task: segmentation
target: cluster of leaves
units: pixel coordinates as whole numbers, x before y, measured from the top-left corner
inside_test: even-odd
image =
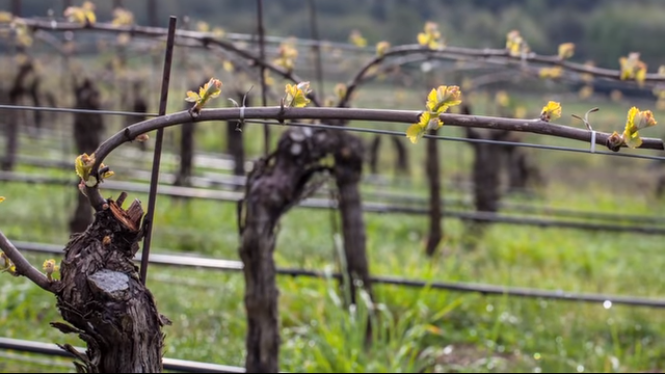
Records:
[[[428,130],[435,130],[440,128],[444,124],[440,117],[441,114],[445,112],[451,107],[461,104],[461,92],[458,86],[442,86],[431,90],[426,102],[426,110],[419,116],[419,122],[411,125],[406,131],[406,135],[414,145]]]
[[[655,126],[657,123],[651,110],[641,111],[636,107],[632,107],[628,112],[625,128],[622,134],[618,134],[615,130],[608,140],[608,146],[612,149],[616,149],[624,144],[630,148],[637,148],[641,146],[642,141],[639,135],[638,131],[644,128]]]
[[[420,45],[428,47],[430,49],[439,49],[445,47],[445,44],[441,37],[441,34],[438,29],[438,25],[433,22],[426,22],[424,28],[424,32],[418,34],[418,42]]]
[[[192,113],[199,113],[205,104],[211,99],[217,98],[221,94],[221,90],[223,83],[219,80],[214,78],[210,78],[208,82],[199,88],[199,92],[197,93],[191,90],[187,91],[185,101],[196,103],[191,109]]]
[[[358,47],[363,48],[367,46],[367,41],[358,30],[354,30],[350,33],[349,37],[349,41],[353,44]]]
[[[22,19],[13,17],[11,13],[3,11],[0,14],[0,24],[10,24],[11,29],[3,29],[0,36],[4,38],[10,38],[13,29],[14,39],[18,46],[26,47],[30,47],[33,42],[32,32],[31,30]]]
[[[75,170],[77,175],[80,179],[79,188],[85,195],[85,187],[93,187],[97,185],[97,181],[95,177],[91,175],[93,166],[95,162],[95,157],[94,153],[90,155],[84,153],[78,156],[75,161]],[[104,179],[112,177],[115,173],[102,163],[100,165],[99,173],[100,183]]]
[[[529,52],[530,48],[528,44],[521,35],[518,30],[511,30],[507,35],[506,48],[511,56],[518,57],[522,56]]]
[[[386,52],[390,49],[391,46],[389,42],[385,41],[380,41],[382,42],[377,43],[376,50],[377,56],[382,57],[384,56]]]
[[[632,52],[626,57],[621,57],[619,60],[621,67],[620,79],[623,80],[631,79],[635,79],[640,87],[642,87],[646,78],[647,70],[647,65],[640,60],[640,53],[636,52]]]
[[[222,38],[224,37],[226,33],[224,29],[220,27],[211,27],[207,22],[201,21],[197,23],[197,30],[201,32],[207,33],[211,33],[214,37]]]
[[[274,60],[274,64],[278,66],[282,67],[288,71],[288,72],[292,72],[295,66],[295,61],[298,56],[298,50],[292,45],[294,44],[284,41],[286,42],[281,43],[278,52],[278,58]]]
[[[310,101],[307,97],[308,94],[311,93],[310,82],[302,82],[294,85],[288,84],[287,83],[285,91],[286,93],[286,97],[284,100],[284,107],[305,107]]]
[[[70,6],[64,10],[64,15],[71,22],[79,23],[84,25],[96,23],[95,6],[91,1],[85,1],[81,7]]]

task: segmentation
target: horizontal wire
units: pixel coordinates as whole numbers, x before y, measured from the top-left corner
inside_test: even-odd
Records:
[[[28,110],[49,112],[72,113],[90,114],[111,115],[118,115],[142,117],[157,117],[160,115],[153,113],[146,113],[126,111],[100,110],[87,109],[67,108],[46,107],[28,106],[6,105],[0,105],[0,109],[17,110]]]
[[[591,152],[590,150],[569,147],[544,145],[540,144],[505,141],[486,139],[476,139],[457,137],[430,135],[426,134],[422,137],[445,141],[454,141],[470,143],[489,144],[527,148],[560,151],[576,153],[593,154],[608,156],[622,157],[660,161],[665,161],[665,156],[640,155],[616,152],[600,151]],[[285,126],[305,127],[343,131],[366,133],[404,137],[406,133],[397,131],[364,128],[344,126],[345,127],[320,124],[312,124],[297,122],[280,123],[279,121],[255,120],[244,120],[244,122],[252,123]],[[126,111],[96,110],[92,110],[69,108],[62,108],[27,106],[0,105],[0,109],[19,110],[28,110],[58,112],[71,113],[79,113],[109,115],[119,115],[143,117],[157,117],[160,115],[153,113],[145,113]]]
[[[414,288],[427,288],[466,293],[478,293],[485,296],[489,295],[546,299],[604,304],[609,301],[613,304],[659,308],[665,308],[665,299],[658,299],[629,296],[579,293],[573,293],[560,290],[548,290],[532,288],[525,288],[472,283],[430,281],[401,278],[389,276],[370,276],[370,282],[374,284],[380,284]],[[153,253],[148,260],[155,265],[169,266],[177,268],[185,268],[189,267],[222,271],[242,271],[244,266],[241,261],[207,258],[192,256],[172,255]],[[342,274],[323,271],[277,267],[276,274],[297,277],[342,279]],[[46,253],[55,255],[63,253],[61,245],[25,242],[14,242],[15,246],[21,251],[40,253]],[[140,253],[136,253],[134,261],[140,260]]]

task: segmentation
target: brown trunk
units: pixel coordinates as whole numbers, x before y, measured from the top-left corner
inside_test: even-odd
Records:
[[[157,27],[158,25],[157,4],[157,0],[147,0],[147,12],[149,25],[153,27]]]
[[[474,201],[477,212],[497,212],[500,199],[500,190],[499,192],[501,157],[502,153],[500,146],[482,143],[470,143],[473,147],[474,151],[473,172]],[[486,226],[486,222],[482,220],[473,220],[471,227],[471,238],[476,239],[480,237]],[[467,137],[474,139],[487,139],[500,140],[501,134],[494,133],[494,136],[483,136],[479,130],[467,128]]]
[[[142,85],[141,81],[136,81],[132,84],[133,102],[132,106],[130,110],[136,113],[147,113],[148,107],[142,91]],[[125,126],[129,126],[136,123],[141,122],[147,119],[147,116],[125,116]],[[136,142],[137,146],[143,151],[147,150],[146,142]]]
[[[356,282],[362,282],[363,287],[371,293],[371,288],[366,248],[366,235],[362,207],[362,201],[359,188],[362,172],[362,163],[364,148],[360,138],[345,133],[341,142],[343,146],[335,154],[335,174],[337,186],[339,190],[339,206],[341,217],[347,270],[350,281],[351,299],[352,304],[356,304]]]
[[[29,95],[32,101],[32,105],[36,107],[41,107],[41,100],[39,92],[40,79],[35,78],[30,85],[29,90]],[[41,129],[43,112],[36,109],[33,113],[34,124],[38,130]]]
[[[192,171],[194,152],[194,123],[189,123],[181,125],[180,152],[180,168],[174,184],[177,186],[190,186],[190,179],[192,175]]]
[[[245,176],[244,159],[244,151],[243,134],[240,127],[240,123],[237,121],[228,121],[227,124],[226,138],[227,144],[227,152],[233,157],[234,163],[234,175],[239,176]],[[251,98],[248,94],[245,100],[245,106],[251,106]],[[244,94],[238,91],[238,103],[242,103],[243,101]]]
[[[19,117],[18,112],[14,111],[8,115],[5,127],[6,145],[6,152],[2,164],[2,171],[12,171],[15,165],[18,149],[18,137]],[[34,72],[32,61],[27,61],[21,65],[13,81],[12,86],[9,92],[9,105],[18,105],[21,98],[27,94],[26,85],[26,81],[29,75]]]
[[[143,211],[137,199],[126,212],[121,207],[122,202],[109,201],[109,209],[96,213],[94,221],[83,234],[74,234],[64,250],[65,257],[61,264],[61,275],[60,288],[57,293],[57,306],[64,320],[70,324],[52,323],[54,327],[65,333],[75,333],[87,343],[88,348],[85,353],[77,352],[70,344],[61,347],[74,354],[81,362],[75,363],[79,371],[93,373],[154,373],[163,371],[162,360],[164,337],[161,328],[170,322],[158,313],[152,294],[139,280],[138,268],[132,261],[139,248],[140,227]]]
[[[379,153],[381,142],[382,136],[377,135],[373,140],[370,146],[369,163],[370,167],[370,171],[373,176],[378,174]]]
[[[247,316],[246,357],[246,372],[273,373],[278,371],[279,346],[280,342],[278,316],[278,292],[275,280],[275,266],[273,255],[276,238],[275,228],[280,218],[293,206],[319,186],[311,186],[309,182],[312,176],[318,172],[327,169],[318,163],[323,157],[334,152],[339,144],[338,137],[323,130],[313,130],[306,128],[293,128],[283,134],[274,153],[257,161],[247,178],[245,198],[242,203],[239,213],[239,224],[241,239],[239,253],[244,265],[245,287],[245,304]]]
[[[86,113],[76,113],[74,116],[74,138],[77,151],[79,154],[86,153],[89,155],[95,151],[101,142],[101,138],[104,127],[102,116],[98,114]],[[85,79],[81,85],[76,87],[75,91],[76,103],[76,108],[80,109],[95,110],[100,110],[100,95],[98,90],[89,79]],[[85,231],[88,226],[92,221],[93,215],[93,211],[87,198],[80,196],[81,192],[76,187],[76,192],[78,196],[77,205],[74,215],[70,221],[70,233],[79,233]]]
[[[427,141],[426,166],[427,178],[429,183],[430,201],[430,227],[426,247],[426,253],[429,257],[434,255],[439,244],[443,237],[442,222],[441,176],[439,163],[438,140],[429,138]],[[437,130],[430,130],[429,135],[436,135]]]
[[[409,175],[408,154],[407,148],[404,145],[403,141],[397,137],[392,137],[393,141],[393,145],[394,145],[397,156],[395,163],[396,174],[400,174]]]
[[[348,289],[351,305],[357,305],[357,285],[361,285],[368,293],[373,301],[369,268],[366,247],[366,233],[359,185],[361,181],[364,147],[360,138],[349,134],[341,133],[340,147],[335,154],[335,176],[339,194],[339,207],[341,218],[344,243],[344,252],[346,268],[346,275],[344,279],[349,281],[349,284],[343,286]],[[370,319],[367,320],[366,343],[370,342],[372,331]]]

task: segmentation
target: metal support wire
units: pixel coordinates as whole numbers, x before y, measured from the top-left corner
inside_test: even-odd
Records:
[[[461,283],[412,280],[394,277],[375,276],[370,278],[372,283],[415,288],[427,288],[450,291],[479,293],[486,296],[490,295],[560,300],[603,304],[607,302],[618,305],[625,305],[658,308],[665,308],[665,300],[615,295],[570,293],[562,290],[548,290],[499,286],[484,284]],[[234,271],[238,272],[243,270],[243,262],[237,261],[187,256],[152,254],[150,260],[152,264],[181,268],[186,268],[190,267],[223,271]],[[277,268],[277,274],[295,277],[322,278],[330,277],[341,280],[342,275],[338,273],[327,273],[319,271],[300,269]],[[14,242],[15,247],[22,251],[41,253],[46,253],[54,255],[62,254],[62,247],[57,245],[23,242]]]
[[[31,353],[41,354],[50,356],[74,358],[72,354],[62,349],[55,344],[51,344],[33,341],[22,340],[0,337],[0,349],[10,350]],[[244,373],[247,371],[243,368],[199,362],[168,358],[163,358],[163,366],[164,370],[180,372],[213,373]],[[83,352],[86,348],[76,347],[77,350]]]
[[[603,231],[617,234],[622,233],[630,233],[650,235],[665,235],[665,227],[659,226],[609,224],[601,223],[569,221],[539,218],[514,216],[489,212],[442,210],[443,216],[468,221],[492,222],[499,224],[506,224],[532,226],[543,228],[561,228],[594,231]],[[237,203],[243,196],[242,192],[205,189],[165,185],[160,185],[160,195]],[[364,202],[361,210],[366,213],[391,214],[426,215],[430,212],[427,208],[420,208],[373,202]],[[106,180],[104,184],[104,189],[127,192],[142,193],[149,193],[149,187],[144,183]],[[308,198],[300,203],[296,207],[315,209],[336,209],[336,203],[330,199],[316,198]],[[65,185],[75,183],[69,180],[61,179],[53,179],[45,177],[29,180],[18,177],[14,178],[5,177],[0,172],[0,180],[8,180],[16,182],[31,182],[44,184]]]

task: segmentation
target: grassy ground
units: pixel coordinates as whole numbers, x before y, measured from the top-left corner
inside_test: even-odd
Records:
[[[573,371],[630,372],[653,369],[665,366],[663,335],[665,318],[660,311],[642,308],[514,298],[375,285],[379,314],[374,347],[366,352],[362,346],[365,305],[347,311],[333,281],[280,277],[279,281],[282,333],[281,370],[292,372],[511,372],[568,372]],[[544,289],[657,297],[665,293],[665,284],[659,272],[665,265],[665,258],[659,255],[660,237],[606,232],[594,233],[563,229],[545,229],[497,224],[491,227],[474,250],[463,247],[464,227],[458,220],[445,219],[445,240],[436,259],[423,255],[427,220],[418,216],[366,214],[368,250],[372,273],[428,280],[473,282]],[[166,329],[166,357],[243,366],[245,325],[242,274],[151,266],[149,283],[161,312],[175,322]],[[652,196],[654,176],[646,170],[647,161],[547,151],[528,150],[547,178],[548,184],[538,197],[537,204],[594,211],[658,215],[665,204]],[[235,204],[197,200],[171,200],[160,196],[154,236],[154,252],[174,252],[238,260]],[[0,182],[0,192],[9,199],[0,206],[0,227],[11,240],[64,244],[68,240],[67,223],[74,201],[76,189]],[[81,345],[80,340],[62,335],[47,324],[59,319],[53,298],[24,280],[5,276],[0,284],[0,336]],[[275,256],[278,266],[337,270],[330,212],[296,208],[282,219]],[[472,156],[468,145],[441,141],[440,150],[445,181],[463,173],[466,180]],[[0,362],[0,372],[73,371],[67,361],[26,363],[21,356],[5,356]],[[424,145],[409,145],[415,182],[396,188],[416,196],[428,196],[422,182]],[[597,128],[607,130],[600,123],[614,123],[613,129],[622,130],[628,104],[603,103]],[[197,140],[201,151],[219,151],[223,134],[215,124],[201,124]],[[597,103],[580,103],[562,100],[564,116],[560,123],[569,123],[570,113],[582,114]],[[262,147],[257,124],[246,128],[250,153],[257,154]],[[73,176],[73,172],[47,171],[21,166],[18,171],[56,176]],[[583,147],[580,143],[528,136],[527,141]],[[384,170],[390,170],[392,155],[385,141],[381,160]],[[538,112],[544,101],[539,98],[523,102],[531,111]],[[442,135],[460,135],[459,129],[443,128]],[[480,99],[477,113],[492,113]],[[30,255],[29,259],[38,265],[45,257]],[[30,145],[37,151],[43,146],[34,138]],[[458,196],[461,192],[445,190],[445,197]],[[129,194],[145,202],[145,194]],[[403,130],[403,125],[380,126]],[[376,126],[354,122],[353,126]]]

